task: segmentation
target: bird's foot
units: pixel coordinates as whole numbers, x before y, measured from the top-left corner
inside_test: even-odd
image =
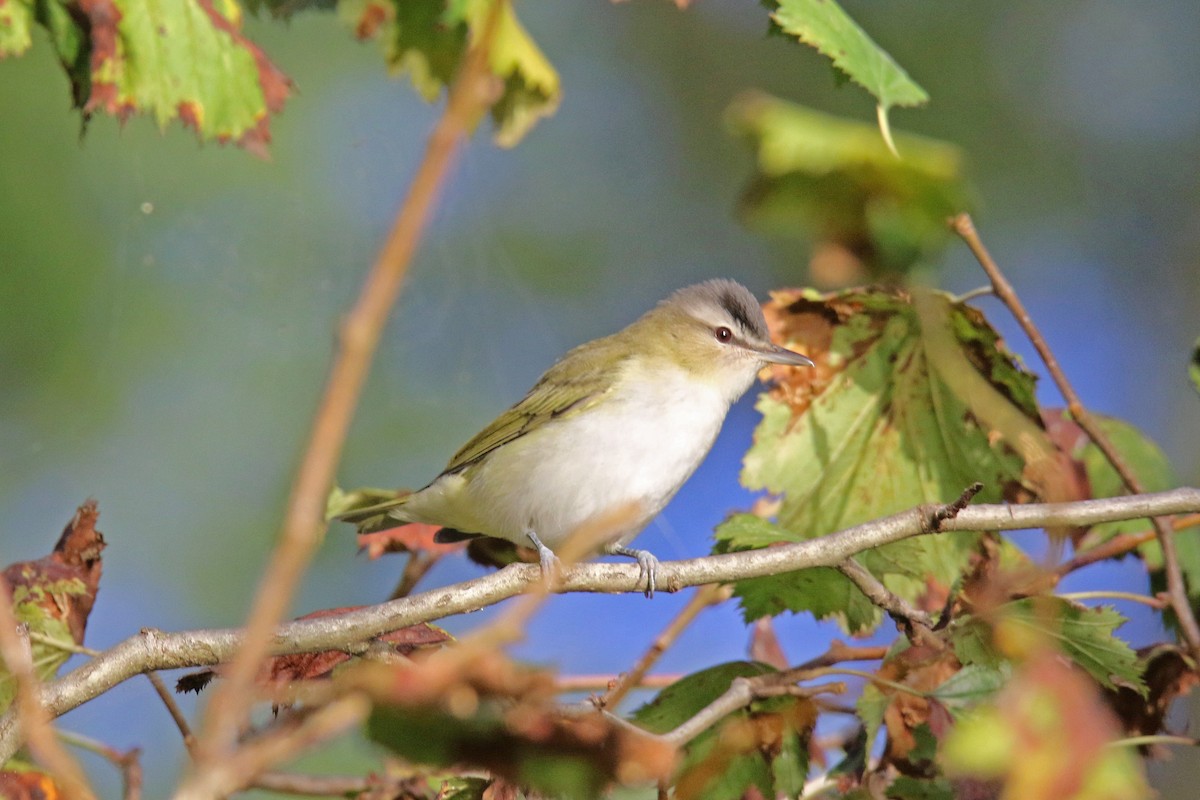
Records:
[[[543,580],[547,591],[553,590],[559,583],[562,571],[561,561],[551,549],[541,542],[534,532],[530,531],[526,534],[537,551]]]
[[[644,593],[647,598],[652,598],[656,589],[656,578],[659,559],[647,550],[629,548],[617,545],[607,548],[608,554],[626,556],[636,559],[639,565],[639,585],[644,580],[646,587]]]

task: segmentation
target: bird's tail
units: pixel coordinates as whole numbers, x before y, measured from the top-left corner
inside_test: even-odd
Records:
[[[326,521],[337,520],[354,524],[360,534],[371,533],[407,523],[402,513],[397,513],[408,501],[409,493],[402,493],[392,490],[369,489],[370,488],[347,491],[334,487],[327,500]]]

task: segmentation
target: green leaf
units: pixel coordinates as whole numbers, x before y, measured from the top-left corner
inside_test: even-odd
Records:
[[[814,48],[832,60],[834,64],[856,83],[876,97],[882,107],[922,105],[928,101],[929,95],[832,0],[772,0],[776,10],[770,15],[779,30]]]
[[[837,617],[850,632],[867,631],[879,622],[879,610],[852,582],[834,568],[817,567],[787,574],[785,578],[774,576],[746,579],[736,582],[735,591],[747,622],[789,611],[793,613],[811,613],[819,619]],[[765,519],[749,514],[733,515],[716,529],[714,552],[720,553],[759,548],[782,542],[797,542],[803,540]]]
[[[1099,426],[1148,492],[1166,491],[1180,485],[1172,467],[1159,446],[1137,428],[1126,421],[1101,415],[1092,415]],[[1084,465],[1094,498],[1105,498],[1129,494],[1121,478],[1098,447],[1086,439],[1085,444],[1076,456]],[[1089,534],[1089,540],[1102,541],[1120,533],[1145,531],[1150,524],[1146,518],[1095,525]],[[1161,553],[1156,542],[1142,552],[1153,569],[1161,567]],[[1064,418],[1069,418],[1068,412],[1063,411]]]
[[[484,793],[491,783],[490,779],[475,777],[453,777],[444,782],[438,795],[438,800],[483,800]]]
[[[1042,429],[1033,395],[1033,377],[1020,370],[980,313],[939,293],[851,290],[831,295],[796,290],[778,293],[767,308],[773,325],[790,345],[818,361],[817,370],[788,379],[758,401],[763,417],[744,461],[743,481],[747,487],[784,495],[778,513],[778,527],[794,540],[806,540],[922,504],[951,501],[973,482],[982,481],[981,502],[997,502],[1022,492],[1053,496],[1059,476],[1056,452]],[[976,547],[977,534],[957,533],[952,536],[911,538],[862,553],[859,560],[891,590],[911,602],[924,593],[931,579],[948,587],[962,572]],[[854,598],[836,572],[807,570],[797,573],[754,580],[754,610],[770,610],[771,604],[795,610],[797,592],[808,609],[823,615],[839,604],[856,623],[862,621],[850,602]],[[739,586],[744,601],[751,592]]]
[[[469,43],[484,28],[493,0],[341,0],[338,14],[354,27],[359,38],[380,37],[389,68],[408,75],[417,91],[428,101],[434,101],[452,81],[464,59]],[[491,109],[497,144],[508,147],[517,144],[539,119],[554,113],[562,96],[559,75],[518,20],[511,4],[504,4],[488,57],[491,71],[502,82],[503,90]]]
[[[913,106],[925,104],[930,96],[897,63],[856,24],[834,0],[768,0],[768,7],[775,7],[770,18],[779,31],[795,37],[832,60],[833,64],[852,80],[877,98],[881,131],[890,143],[890,134],[886,114],[891,106]]]
[[[895,158],[871,125],[826,115],[761,93],[748,93],[733,103],[726,116],[731,130],[753,148],[757,159],[756,173],[741,196],[739,213],[745,224],[766,233],[793,238],[807,231],[816,237],[814,261],[821,252],[838,251],[858,261],[869,277],[893,281],[917,265],[932,263],[952,237],[944,220],[971,207],[970,192],[963,177],[961,151],[949,143],[901,133],[895,137],[904,158]]]
[[[758,662],[739,662],[720,664],[682,678],[661,691],[654,699],[641,707],[633,715],[633,721],[650,732],[660,734],[668,732],[692,717],[729,689],[732,682],[737,678],[750,677],[776,672],[774,668]]]
[[[1111,607],[1088,608],[1057,597],[1038,596],[1006,603],[994,612],[998,626],[1005,625],[1016,634],[1029,635],[1052,643],[1105,688],[1129,687],[1145,697],[1147,690],[1137,655],[1127,643],[1115,636],[1115,630],[1127,620]],[[1000,669],[1005,660],[995,647],[987,624],[975,617],[967,617],[955,622],[951,630],[951,640],[957,657],[965,664],[978,664],[985,668]]]
[[[72,655],[70,648],[76,644],[67,620],[63,616],[51,613],[50,607],[64,608],[68,606],[67,598],[84,596],[89,592],[86,584],[78,578],[68,578],[60,580],[49,580],[29,585],[14,585],[12,600],[15,619],[31,632],[53,641],[64,643],[61,647],[38,640],[31,640],[30,649],[34,671],[40,680],[47,681],[55,677],[59,669]],[[0,661],[0,713],[7,709],[15,696],[15,684],[7,668]]]
[[[816,713],[807,699],[780,697],[756,702],[752,707],[730,714],[723,723],[707,731],[688,745],[677,783],[677,798],[701,797],[707,800],[739,800],[750,787],[757,787],[764,796],[796,796],[803,786],[808,770],[807,742]],[[633,716],[634,722],[654,733],[666,733],[692,717],[728,690],[733,680],[774,673],[775,669],[767,665],[753,662],[730,662],[709,668],[681,679],[662,691],[654,700],[637,710]],[[726,737],[727,725],[746,724],[753,714],[764,720],[768,717],[781,728],[778,748],[771,752],[740,736]]]
[[[866,737],[867,749],[873,744],[883,722],[883,718],[891,699],[874,683],[867,683],[863,688],[860,696],[855,705],[859,717],[862,721]]]
[[[45,27],[72,84],[74,100],[86,115],[100,111],[125,119],[135,113],[151,115],[162,129],[176,119],[193,128],[201,139],[234,143],[263,156],[270,139],[269,116],[280,111],[290,92],[290,82],[241,31],[242,12],[235,0],[160,0],[151,4],[137,0],[109,0],[71,5],[61,0],[50,0],[37,4],[37,21]],[[29,7],[28,0],[0,0],[0,56],[15,42],[19,52],[23,39],[18,27],[5,27],[5,10]]]
[[[993,697],[1004,685],[1011,675],[1011,669],[1007,662],[1001,662],[1000,666],[995,667],[977,663],[969,663],[946,680],[931,694],[947,708],[956,713],[976,705]]]
[[[21,55],[32,45],[31,32],[34,17],[31,0],[0,0],[0,59]]]

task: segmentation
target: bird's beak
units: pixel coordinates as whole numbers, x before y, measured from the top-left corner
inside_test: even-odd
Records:
[[[810,358],[777,345],[769,344],[758,350],[758,354],[763,361],[770,363],[792,366],[816,366]]]

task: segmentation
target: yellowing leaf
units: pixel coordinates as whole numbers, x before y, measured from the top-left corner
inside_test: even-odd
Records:
[[[764,416],[744,461],[743,482],[749,487],[783,495],[776,522],[796,539],[809,539],[924,503],[949,502],[976,480],[985,484],[979,500],[989,502],[1055,494],[1056,451],[1041,429],[1033,396],[1033,377],[1019,368],[980,313],[939,293],[859,290],[823,295],[805,289],[776,293],[766,311],[776,339],[812,357],[818,366],[806,371],[780,371],[777,388],[761,397],[757,406]],[[931,580],[948,587],[962,572],[978,537],[957,532],[954,536],[913,538],[862,553],[860,562],[904,598],[916,601]],[[781,595],[794,576],[773,577]]]
[[[338,5],[341,15],[353,25],[359,38],[379,37],[384,45],[387,62],[394,71],[407,74],[420,94],[429,102],[437,98],[454,77],[460,67],[469,43],[480,33],[490,13],[493,0],[349,0]],[[497,144],[514,146],[541,118],[555,113],[562,93],[558,74],[519,21],[508,2],[502,8],[488,58],[491,71],[502,84],[502,91],[491,107]]]
[[[903,157],[898,159],[889,151],[872,126],[820,113],[761,93],[750,93],[738,99],[728,110],[728,121],[733,132],[748,142],[755,152],[757,170],[741,197],[740,214],[746,223],[763,232],[794,237],[807,230],[815,237],[813,269],[822,282],[844,284],[869,279],[893,279],[918,264],[931,262],[950,239],[946,218],[969,207],[969,192],[962,175],[962,153],[949,143],[902,133],[895,137]],[[841,252],[841,260],[830,256]]]
[[[23,54],[31,45],[31,30],[33,22],[32,6],[30,0],[0,0],[0,59]]]

